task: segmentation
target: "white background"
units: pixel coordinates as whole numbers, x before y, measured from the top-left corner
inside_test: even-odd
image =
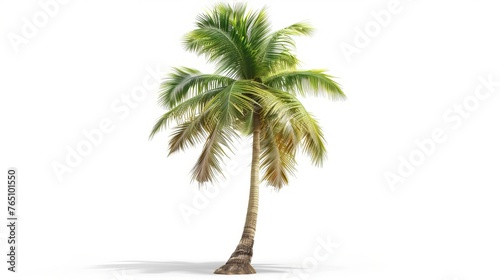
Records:
[[[340,48],[343,43],[355,46],[356,28],[363,30],[374,20],[372,13],[387,9],[389,1],[266,1],[275,29],[307,19],[318,29],[313,37],[299,40],[297,52],[305,68],[325,68],[340,81],[349,100],[337,104],[313,97],[303,102],[320,120],[328,143],[329,159],[322,169],[313,167],[300,156],[298,170],[289,187],[277,192],[262,185],[260,213],[253,260],[258,273],[249,279],[292,279],[302,272],[302,279],[451,279],[499,279],[500,246],[499,123],[500,87],[477,105],[461,123],[443,119],[443,115],[465,100],[473,102],[475,89],[481,86],[480,77],[500,81],[500,47],[498,7],[491,1],[399,1],[399,12],[348,60]],[[188,66],[210,71],[204,60],[182,50],[181,36],[192,29],[195,16],[211,3],[207,1],[68,1],[16,51],[10,40],[14,33],[22,37],[25,16],[30,22],[47,0],[0,2],[0,79],[1,166],[4,173],[11,166],[19,168],[19,227],[18,274],[8,273],[5,261],[1,263],[1,279],[172,279],[225,278],[210,274],[227,259],[239,240],[245,216],[249,179],[247,146],[243,145],[227,170],[227,179],[211,191],[219,191],[205,202],[199,198],[207,194],[187,177],[200,148],[166,158],[168,131],[148,141],[148,133],[163,109],[156,105],[157,89],[148,90],[144,100],[134,103],[127,116],[113,109],[150,75],[147,69],[160,69],[163,77],[173,66]],[[401,158],[406,159],[419,148],[414,141],[431,137],[434,129],[443,129],[445,137],[404,182],[391,188],[383,175],[389,172],[397,174]],[[54,161],[65,165],[68,151],[86,139],[82,132],[97,129],[101,120],[110,119],[114,128],[60,181],[53,169]],[[311,269],[305,270],[319,245],[318,239],[331,239],[340,246]],[[7,229],[0,228],[1,259],[5,260]],[[182,215],[179,207],[191,207],[199,212],[188,217]],[[3,190],[0,216],[5,217],[6,201]],[[258,8],[266,3],[253,0],[250,6]]]

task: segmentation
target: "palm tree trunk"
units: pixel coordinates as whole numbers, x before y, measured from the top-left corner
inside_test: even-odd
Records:
[[[256,273],[255,269],[250,265],[252,259],[254,239],[256,230],[259,196],[259,178],[260,156],[260,139],[261,127],[260,117],[258,112],[254,112],[253,117],[253,136],[252,153],[251,174],[249,199],[245,224],[242,236],[238,245],[226,264],[219,268],[213,273],[218,274],[251,274]]]

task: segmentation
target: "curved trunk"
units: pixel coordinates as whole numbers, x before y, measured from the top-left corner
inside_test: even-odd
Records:
[[[254,112],[253,119],[253,137],[252,152],[251,175],[249,200],[248,205],[245,224],[242,236],[238,245],[226,264],[219,268],[213,273],[218,274],[251,274],[256,273],[255,269],[250,265],[253,253],[254,236],[255,236],[257,218],[259,197],[259,178],[260,156],[260,124],[261,126],[259,112]]]

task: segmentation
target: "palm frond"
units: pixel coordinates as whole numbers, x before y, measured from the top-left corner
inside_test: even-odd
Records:
[[[259,76],[267,76],[267,73],[274,72],[280,69],[294,69],[299,64],[299,60],[297,58],[292,52],[296,48],[294,37],[299,36],[306,36],[312,34],[313,28],[308,23],[303,22],[297,23],[272,33],[267,37],[266,41],[258,51],[259,71]]]
[[[201,143],[206,136],[206,130],[203,128],[206,126],[205,121],[206,112],[200,114],[191,120],[185,122],[177,126],[173,131],[170,137],[169,146],[169,155],[170,155],[180,150],[184,150],[189,147],[194,146],[197,144]]]
[[[213,107],[212,113],[210,114],[210,118],[222,123],[223,126],[229,126],[234,124],[237,120],[242,118],[246,112],[253,111],[254,107],[256,104],[254,100],[245,93],[249,88],[250,81],[235,81],[218,94],[217,98],[212,98],[206,105]]]
[[[275,119],[270,123],[264,124],[261,146],[261,167],[263,170],[263,176],[262,180],[266,181],[269,185],[279,189],[288,184],[290,175],[293,175],[296,163],[295,158],[295,154],[299,143],[299,139],[292,129],[291,129],[285,124]]]
[[[249,136],[253,134],[253,111],[247,111],[249,112],[244,112],[243,116],[237,120],[236,121],[234,127],[234,129],[241,133],[241,134],[245,136]]]
[[[222,158],[227,157],[227,150],[231,151],[230,141],[238,136],[229,129],[215,126],[206,139],[202,152],[191,172],[193,180],[195,180],[200,183],[215,182],[218,174],[224,176],[221,164]]]
[[[220,3],[215,6],[214,9],[198,15],[196,24],[197,28],[186,35],[184,41],[186,49],[205,56],[209,62],[214,62],[218,73],[222,73],[237,78],[248,79],[254,76],[254,71],[256,62],[254,59],[254,50],[259,48],[264,42],[267,35],[270,31],[270,26],[267,14],[265,9],[253,12],[247,12],[247,8],[245,4],[238,3],[234,5]]]
[[[295,135],[300,135],[301,139],[301,147],[304,151],[311,159],[314,165],[321,166],[326,157],[326,149],[324,136],[322,130],[317,121],[305,108],[301,102],[292,94],[272,88],[268,88],[261,96],[260,103],[263,109],[264,118],[276,118],[280,119],[284,122],[289,123],[291,127],[294,131]]]
[[[159,104],[167,108],[172,108],[186,99],[198,94],[217,88],[223,87],[228,85],[235,80],[225,76],[212,74],[204,74],[195,69],[184,67],[179,68],[174,68],[171,74],[170,73],[160,87],[160,92],[158,100]]]
[[[227,33],[220,29],[213,27],[205,27],[205,28],[195,30],[187,34],[185,38],[185,45],[187,50],[192,51],[200,55],[204,55],[209,62],[215,63],[218,73],[224,74],[236,78],[244,77],[248,76],[248,57],[238,45],[238,42],[234,41],[237,36]]]
[[[227,156],[226,151],[231,151],[231,140],[239,137],[233,129],[237,121],[243,117],[245,112],[252,111],[255,105],[255,101],[252,98],[245,94],[246,90],[249,86],[250,81],[236,81],[217,93],[215,97],[210,99],[205,105],[206,119],[211,122],[207,130],[209,134],[207,138],[201,155],[192,171],[193,179],[200,183],[211,182],[215,180],[217,175],[222,173],[220,162],[223,157]]]
[[[324,70],[293,70],[289,71],[283,71],[272,75],[263,79],[263,83],[270,87],[304,96],[311,94],[314,96],[326,96],[333,100],[341,100],[345,99],[345,95],[342,90],[339,84],[334,81],[332,76],[326,74]]]
[[[177,105],[167,112],[160,117],[155,124],[151,132],[149,137],[152,138],[164,128],[172,121],[176,121],[178,123],[182,123],[187,121],[193,118],[198,114],[206,110],[206,104],[228,87],[219,87],[194,96],[187,100]]]

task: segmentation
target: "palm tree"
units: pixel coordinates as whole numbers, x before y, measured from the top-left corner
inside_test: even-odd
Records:
[[[249,202],[242,237],[226,264],[216,270],[215,274],[250,274],[255,272],[251,264],[258,209],[260,179],[269,186],[279,189],[286,185],[295,169],[295,155],[299,149],[309,155],[313,164],[320,166],[326,157],[325,139],[316,119],[304,107],[297,97],[311,95],[328,97],[333,100],[344,99],[344,94],[337,83],[323,70],[298,70],[299,61],[293,52],[295,48],[294,37],[313,33],[311,26],[305,23],[297,23],[276,31],[271,30],[268,15],[265,8],[255,11],[248,10],[245,4],[220,4],[197,16],[196,29],[185,35],[184,45],[187,50],[203,56],[215,66],[215,74],[204,74],[197,70],[189,68],[175,68],[161,85],[159,103],[168,111],[158,119],[151,133],[151,138],[172,122],[176,123],[169,141],[169,155],[197,144],[204,143],[202,152],[191,172],[192,179],[200,183],[213,183],[222,173],[221,161],[232,151],[232,141],[241,137],[253,137]]]

